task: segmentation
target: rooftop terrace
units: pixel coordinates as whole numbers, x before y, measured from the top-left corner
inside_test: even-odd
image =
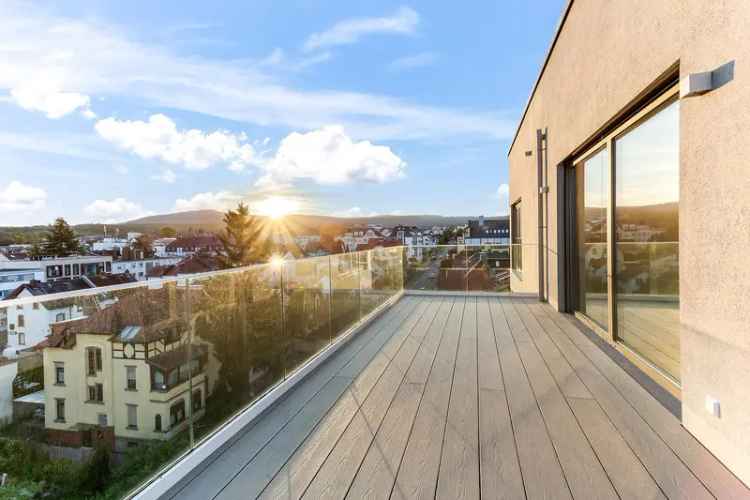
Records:
[[[668,408],[671,396],[658,387],[639,384],[637,372],[615,353],[602,350],[576,320],[532,299],[504,296],[405,296],[326,360],[279,400],[165,496],[184,499],[322,498],[749,498],[750,491],[685,430]]]

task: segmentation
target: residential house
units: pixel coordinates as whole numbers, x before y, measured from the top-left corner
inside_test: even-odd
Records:
[[[165,253],[168,256],[187,256],[199,253],[215,254],[224,247],[218,237],[212,234],[200,235],[179,237],[167,245]]]
[[[48,443],[72,447],[88,446],[102,440],[118,452],[147,440],[168,440],[186,427],[188,418],[199,419],[205,411],[205,399],[211,389],[206,372],[209,347],[188,342],[185,322],[180,319],[179,299],[175,288],[165,288],[158,290],[139,289],[123,297],[113,305],[84,318],[54,326],[52,333],[42,345],[45,383],[45,425]]]

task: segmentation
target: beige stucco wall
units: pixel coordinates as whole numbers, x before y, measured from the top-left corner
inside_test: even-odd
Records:
[[[705,1],[697,0],[603,2],[599,0],[575,0],[509,155],[511,200],[524,199],[523,227],[524,243],[537,244],[536,193],[536,128],[548,128],[549,143],[550,227],[548,255],[555,261],[557,239],[555,209],[557,202],[556,167],[678,60],[681,75],[713,69],[731,60],[735,61],[734,81],[707,94],[683,99],[680,108],[680,267],[683,424],[746,483],[750,484],[750,368],[750,305],[746,302],[750,286],[750,268],[746,263],[750,241],[750,173],[746,153],[750,147],[750,3],[746,0]],[[535,255],[525,261],[523,282],[515,281],[515,288],[535,292],[538,281],[535,266],[525,266]],[[712,417],[704,408],[707,395],[721,400],[722,418]],[[556,261],[551,264],[550,303],[557,304]],[[523,155],[528,149],[535,152],[530,158]]]

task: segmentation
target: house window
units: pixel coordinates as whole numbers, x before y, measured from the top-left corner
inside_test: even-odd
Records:
[[[162,418],[161,414],[157,414],[156,416],[155,414],[155,426],[154,424],[155,431],[160,432],[162,431]]]
[[[136,391],[136,367],[132,366],[127,366],[126,369],[127,390]]]
[[[126,405],[127,409],[127,429],[138,429],[137,422],[137,405],[128,404]]]
[[[55,321],[58,322],[65,321],[66,317],[65,313],[57,313],[56,316]]]
[[[18,327],[21,328],[25,327],[25,319],[24,315],[20,314],[17,317],[17,319]]]
[[[60,362],[55,362],[55,385],[65,385],[65,374],[64,363]]]
[[[59,398],[55,398],[55,406],[56,410],[55,417],[56,415],[55,422],[65,422],[65,399]]]
[[[174,426],[184,421],[186,417],[185,408],[185,402],[182,398],[181,400],[170,407],[170,425]]]
[[[93,402],[102,403],[103,401],[103,384],[98,383],[88,387],[89,393],[89,402]]]
[[[71,274],[71,266],[70,264],[66,264],[64,267],[64,275],[66,276],[70,276]]]
[[[108,419],[106,414],[98,414],[98,425],[102,427],[106,427],[108,423]]]
[[[164,390],[166,389],[164,372],[160,370],[154,369],[153,372],[153,380],[152,389],[157,390]]]
[[[193,397],[192,401],[193,409],[194,412],[201,410],[202,406],[202,392],[199,388],[193,392]]]
[[[79,264],[73,264],[72,270],[72,274],[75,275],[79,275],[80,273],[80,268]]]
[[[18,332],[18,344],[21,345],[26,345],[25,338],[25,333],[23,332]]]
[[[39,308],[39,303],[35,302],[33,305],[33,310],[38,310]]]
[[[102,352],[100,348],[96,347],[89,347],[86,349],[87,357],[87,372],[89,376],[94,376],[98,372],[102,371]]]
[[[511,266],[514,271],[518,273],[522,272],[522,264],[523,250],[522,243],[521,220],[521,201],[519,200],[511,206],[510,220],[511,226]]]

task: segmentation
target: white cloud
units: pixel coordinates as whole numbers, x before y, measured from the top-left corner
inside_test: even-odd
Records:
[[[27,86],[25,87],[18,87],[11,89],[10,94],[12,100],[21,107],[26,110],[43,112],[48,118],[57,119],[62,117],[76,110],[80,110],[85,117],[90,118],[96,116],[90,109],[90,98],[86,95],[75,92],[64,92],[49,88],[34,86]]]
[[[176,181],[177,177],[174,171],[170,169],[166,169],[158,174],[152,176],[151,179],[163,182],[168,184],[172,184]]]
[[[126,175],[129,173],[129,169],[126,165],[118,164],[113,167],[116,173],[120,174],[121,175]]]
[[[261,166],[267,174],[260,180],[261,186],[270,182],[283,183],[299,179],[311,179],[320,184],[340,184],[355,181],[365,181],[383,183],[403,176],[407,164],[386,146],[375,145],[368,141],[355,142],[346,134],[342,126],[328,126],[321,129],[305,133],[292,133],[282,140],[275,156]]]
[[[12,212],[30,212],[39,210],[44,208],[46,204],[47,194],[44,189],[24,184],[15,180],[10,182],[6,187],[0,189],[0,210]]]
[[[361,207],[355,206],[343,211],[337,212],[333,214],[335,217],[348,218],[374,217],[382,214],[373,211],[365,212]]]
[[[148,122],[120,120],[110,117],[96,122],[95,129],[101,137],[124,150],[146,159],[157,159],[172,164],[181,165],[188,169],[199,170],[221,164],[234,171],[240,171],[257,161],[255,150],[244,134],[235,134],[220,130],[208,133],[196,129],[178,130],[174,121],[161,113],[150,116]]]
[[[388,69],[392,71],[399,71],[412,69],[432,65],[437,59],[437,54],[430,52],[425,52],[399,58],[393,61],[388,65]]]
[[[210,209],[223,211],[235,207],[239,202],[243,201],[243,197],[229,191],[221,191],[217,192],[209,192],[199,193],[188,199],[181,198],[176,200],[174,207],[174,211],[185,211]]]
[[[259,61],[258,65],[261,67],[266,67],[278,70],[295,72],[296,71],[301,71],[310,67],[329,61],[332,57],[331,52],[326,51],[298,58],[289,57],[283,49],[279,48],[275,48],[269,55]]]
[[[498,215],[508,215],[509,211],[509,185],[506,183],[501,183],[498,188],[494,195],[499,201],[500,206],[500,210],[498,211]]]
[[[121,197],[110,200],[106,200],[98,199],[84,207],[84,213],[91,217],[94,217],[97,222],[104,222],[109,223],[118,222],[122,222],[146,216],[153,213],[146,210],[139,204]]]
[[[310,35],[304,44],[303,49],[307,52],[322,48],[355,43],[364,36],[374,34],[398,34],[405,35],[414,33],[419,22],[419,14],[409,7],[400,7],[392,16],[349,19],[337,23],[326,31]]]
[[[333,123],[342,124],[353,138],[376,140],[452,139],[460,135],[492,139],[509,138],[515,130],[515,111],[471,110],[422,105],[385,95],[340,91],[328,89],[302,90],[290,86],[285,74],[254,61],[185,56],[159,45],[135,41],[119,27],[95,21],[66,18],[50,14],[43,6],[28,7],[26,3],[7,0],[0,3],[0,31],[3,35],[3,43],[0,47],[0,89],[26,88],[30,82],[54,82],[56,88],[97,99],[103,96],[126,96],[146,107],[170,108],[265,126],[281,126],[296,130],[311,130]],[[395,17],[409,20],[408,10],[406,15]]]

